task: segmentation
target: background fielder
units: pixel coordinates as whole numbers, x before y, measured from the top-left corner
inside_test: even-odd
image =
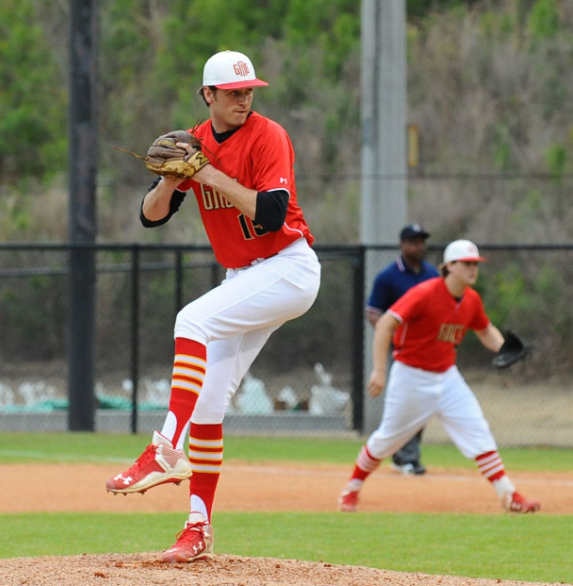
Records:
[[[479,294],[472,288],[478,277],[478,263],[487,260],[480,256],[476,245],[466,239],[449,243],[444,252],[442,275],[416,286],[403,295],[377,322],[374,346],[374,367],[368,383],[368,393],[374,397],[380,394],[386,385],[386,359],[392,336],[394,343],[394,361],[389,374],[382,420],[378,429],[373,432],[359,454],[352,475],[339,500],[340,511],[356,512],[359,494],[365,480],[381,463],[428,423],[433,416],[437,416],[448,434],[463,455],[474,460],[483,476],[490,481],[506,509],[513,512],[524,513],[540,510],[540,502],[527,500],[518,492],[506,473],[494,439],[477,399],[459,372],[455,363],[457,349],[468,329],[474,330],[482,344],[491,351],[498,352],[504,343],[503,334],[488,320]]]
[[[107,480],[107,490],[116,493],[142,492],[159,484],[190,479],[189,516],[174,545],[163,553],[163,561],[188,562],[210,555],[213,550],[212,508],[223,459],[223,422],[225,411],[241,380],[271,334],[285,322],[307,312],[317,296],[320,279],[320,265],[311,246],[313,239],[297,202],[294,172],[294,152],[288,135],[281,126],[251,110],[254,87],[269,85],[256,77],[250,58],[240,52],[225,51],[214,55],[205,64],[200,94],[210,110],[210,119],[193,130],[210,162],[187,180],[166,176],[154,182],[142,203],[141,220],[148,227],[158,226],[168,221],[179,208],[190,189],[194,192],[204,226],[217,259],[228,270],[222,284],[184,307],[177,316],[175,326],[175,353],[169,409],[162,430],[154,432],[152,442],[130,469]],[[182,447],[189,431],[189,461]],[[193,153],[193,145],[177,142],[178,147]]]
[[[369,321],[374,327],[383,313],[407,291],[414,286],[433,277],[439,276],[437,269],[425,260],[427,248],[426,242],[430,235],[420,224],[414,223],[406,226],[400,231],[400,256],[393,262],[376,275],[371,293],[366,306],[366,312]],[[423,430],[421,429],[392,456],[393,466],[402,473],[421,475],[426,471],[420,460],[420,444]]]

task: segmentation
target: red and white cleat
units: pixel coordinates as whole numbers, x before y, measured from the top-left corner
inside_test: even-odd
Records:
[[[343,512],[355,512],[359,509],[357,508],[358,502],[359,491],[346,488],[342,491],[338,501],[339,506],[339,510]]]
[[[155,430],[153,437],[152,444],[148,445],[144,451],[131,468],[109,479],[106,484],[107,491],[117,494],[126,494],[139,492],[143,493],[147,490],[160,484],[171,483],[178,484],[192,475],[191,465],[184,451],[174,449],[171,442]]]
[[[508,511],[518,513],[532,513],[538,511],[540,508],[540,501],[529,501],[519,493],[515,492],[509,496],[504,504],[504,506]]]
[[[213,556],[213,545],[214,539],[212,527],[206,517],[200,513],[191,513],[185,527],[176,537],[177,542],[163,553],[163,562],[190,562]]]

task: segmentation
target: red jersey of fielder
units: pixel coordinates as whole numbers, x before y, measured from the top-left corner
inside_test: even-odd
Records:
[[[490,322],[485,312],[481,298],[475,290],[467,287],[461,300],[454,298],[447,288],[442,277],[436,277],[413,287],[387,310],[400,322],[393,339],[394,350],[393,355],[395,359],[412,367],[434,372],[443,372],[455,364],[457,348],[468,329],[479,331],[486,329]]]
[[[184,192],[192,188],[196,197],[205,229],[218,262],[226,268],[239,268],[247,266],[257,259],[271,257],[293,242],[304,237],[311,246],[314,239],[310,232],[297,201],[294,173],[294,150],[286,131],[277,123],[253,111],[244,124],[220,144],[215,140],[210,119],[193,129],[193,134],[202,140],[204,153],[215,167],[244,186],[259,191],[285,190],[290,194],[285,222],[280,230],[275,232],[266,231],[232,205],[219,193],[209,186],[190,180],[183,182],[177,189]]]

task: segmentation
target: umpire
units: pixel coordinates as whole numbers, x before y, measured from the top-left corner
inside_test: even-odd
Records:
[[[430,234],[424,230],[420,224],[415,223],[405,226],[400,233],[400,256],[392,263],[377,274],[366,308],[366,312],[369,322],[374,326],[383,313],[408,290],[412,287],[428,279],[439,276],[438,270],[432,265],[424,260],[426,255],[426,242]],[[427,470],[420,462],[420,444],[423,430],[420,430],[417,434],[392,456],[393,467],[405,474],[423,475]]]

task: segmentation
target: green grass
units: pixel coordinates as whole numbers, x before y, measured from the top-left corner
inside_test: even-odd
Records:
[[[245,556],[287,558],[347,565],[366,566],[397,571],[540,582],[573,583],[573,567],[570,550],[573,537],[573,517],[424,514],[368,514],[342,515],[338,513],[219,513],[214,516],[217,552]],[[182,523],[181,514],[146,514],[58,513],[41,515],[33,514],[0,515],[1,532],[11,538],[0,542],[0,557],[14,557],[158,551],[171,544]]]
[[[0,462],[45,461],[84,461],[97,462],[132,461],[150,441],[150,434],[128,435],[78,433],[42,433],[38,434],[16,433],[0,433]],[[246,437],[232,436],[225,439],[225,460],[235,459],[250,462],[281,461],[350,465],[354,461],[359,450],[363,444],[363,440],[278,438],[274,437]],[[571,450],[539,447],[526,449],[507,448],[500,451],[509,470],[558,472],[571,470]],[[429,445],[423,444],[423,457],[425,465],[446,468],[475,468],[475,463],[463,457],[453,445]]]
[[[336,513],[215,513],[216,552],[248,556],[287,558],[341,564],[368,566],[398,571],[540,582],[573,583],[573,565],[571,551],[573,540],[573,515],[547,515],[397,514],[388,513],[343,515]],[[9,535],[11,539],[0,539],[0,558],[28,556],[92,553],[158,551],[170,545],[182,524],[181,514],[144,514],[74,513],[38,514],[0,514],[0,535]],[[78,433],[48,434],[0,433],[0,499],[1,495],[1,464],[12,462],[56,461],[98,462],[131,461],[149,441],[149,435],[129,436]],[[284,461],[351,465],[362,443],[358,440],[228,437],[225,446],[225,459],[253,462]],[[539,448],[501,450],[509,470],[557,472],[571,470],[571,450]],[[423,445],[424,462],[430,467],[475,467],[451,446]]]

